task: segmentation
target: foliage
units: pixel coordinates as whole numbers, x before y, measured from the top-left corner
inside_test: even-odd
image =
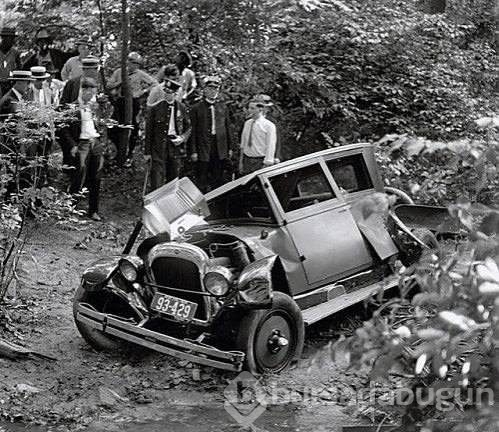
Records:
[[[285,157],[294,156],[340,142],[363,139],[376,140],[388,133],[424,136],[431,140],[454,140],[470,132],[468,126],[477,113],[488,115],[494,110],[495,65],[494,42],[494,1],[448,0],[445,13],[428,15],[417,0],[402,2],[395,0],[342,2],[338,0],[287,0],[251,2],[239,0],[173,0],[166,3],[155,0],[139,0],[131,6],[131,49],[145,54],[147,69],[154,70],[172,59],[179,49],[188,49],[195,57],[194,68],[199,75],[217,72],[226,78],[225,94],[241,122],[243,105],[255,91],[270,93],[279,105],[276,114],[283,137]],[[26,34],[33,34],[38,24],[50,25],[59,41],[71,42],[76,36],[88,31],[102,40],[107,68],[112,69],[119,64],[120,2],[116,0],[44,0],[35,2],[20,2],[17,7],[24,17],[18,21]]]
[[[67,118],[66,113],[56,111],[51,108],[41,108],[31,103],[20,103],[18,113],[0,123],[1,148],[0,163],[0,301],[11,283],[16,277],[16,268],[29,232],[26,222],[28,218],[38,221],[50,220],[59,223],[67,223],[71,214],[75,213],[74,201],[70,195],[46,184],[46,175],[61,170],[61,162],[56,154],[47,155],[47,148],[55,136],[55,124],[63,125]]]
[[[386,184],[410,192],[416,202],[432,204],[457,202],[455,200],[468,200],[472,202],[480,202],[493,205],[499,201],[499,162],[498,158],[499,150],[499,144],[498,135],[493,128],[489,128],[480,136],[478,132],[475,139],[463,138],[447,142],[429,140],[425,138],[398,134],[387,135],[377,142],[378,148],[378,158]]]

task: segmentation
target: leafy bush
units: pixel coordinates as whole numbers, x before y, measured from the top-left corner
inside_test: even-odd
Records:
[[[16,277],[16,268],[25,243],[30,232],[27,228],[27,218],[39,221],[53,220],[57,223],[70,223],[71,215],[75,214],[74,201],[70,195],[46,184],[45,176],[49,171],[53,173],[62,170],[61,162],[56,154],[47,154],[45,147],[55,139],[55,123],[62,124],[66,119],[66,115],[51,108],[41,108],[31,103],[20,103],[18,113],[0,123],[1,151],[0,156],[0,300],[3,298],[10,284]]]

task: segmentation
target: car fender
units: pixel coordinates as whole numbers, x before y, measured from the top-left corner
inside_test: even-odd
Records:
[[[272,255],[253,262],[244,268],[240,275],[237,285],[238,292],[236,299],[237,303],[241,306],[252,307],[270,307],[272,303],[274,284],[273,278],[274,270],[277,266],[281,266],[278,255]]]
[[[124,257],[121,255],[115,255],[103,258],[95,262],[83,272],[82,279],[83,287],[88,291],[101,289],[114,273],[116,271],[119,261]]]

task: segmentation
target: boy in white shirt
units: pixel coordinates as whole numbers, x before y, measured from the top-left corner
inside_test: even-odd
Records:
[[[250,117],[245,123],[242,132],[240,150],[239,171],[243,176],[264,167],[269,166],[274,164],[276,147],[276,125],[264,117],[265,106],[261,101],[252,99],[248,105],[248,113]]]

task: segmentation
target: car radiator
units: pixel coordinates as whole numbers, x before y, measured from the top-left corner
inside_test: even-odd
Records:
[[[198,295],[194,293],[177,291],[179,289],[200,292],[204,291],[201,284],[200,273],[198,266],[193,262],[182,258],[170,257],[156,257],[151,265],[151,270],[157,285],[162,285],[158,289],[159,292],[187,300],[196,303],[198,306],[194,318],[205,321],[208,318],[206,304],[202,295]]]

